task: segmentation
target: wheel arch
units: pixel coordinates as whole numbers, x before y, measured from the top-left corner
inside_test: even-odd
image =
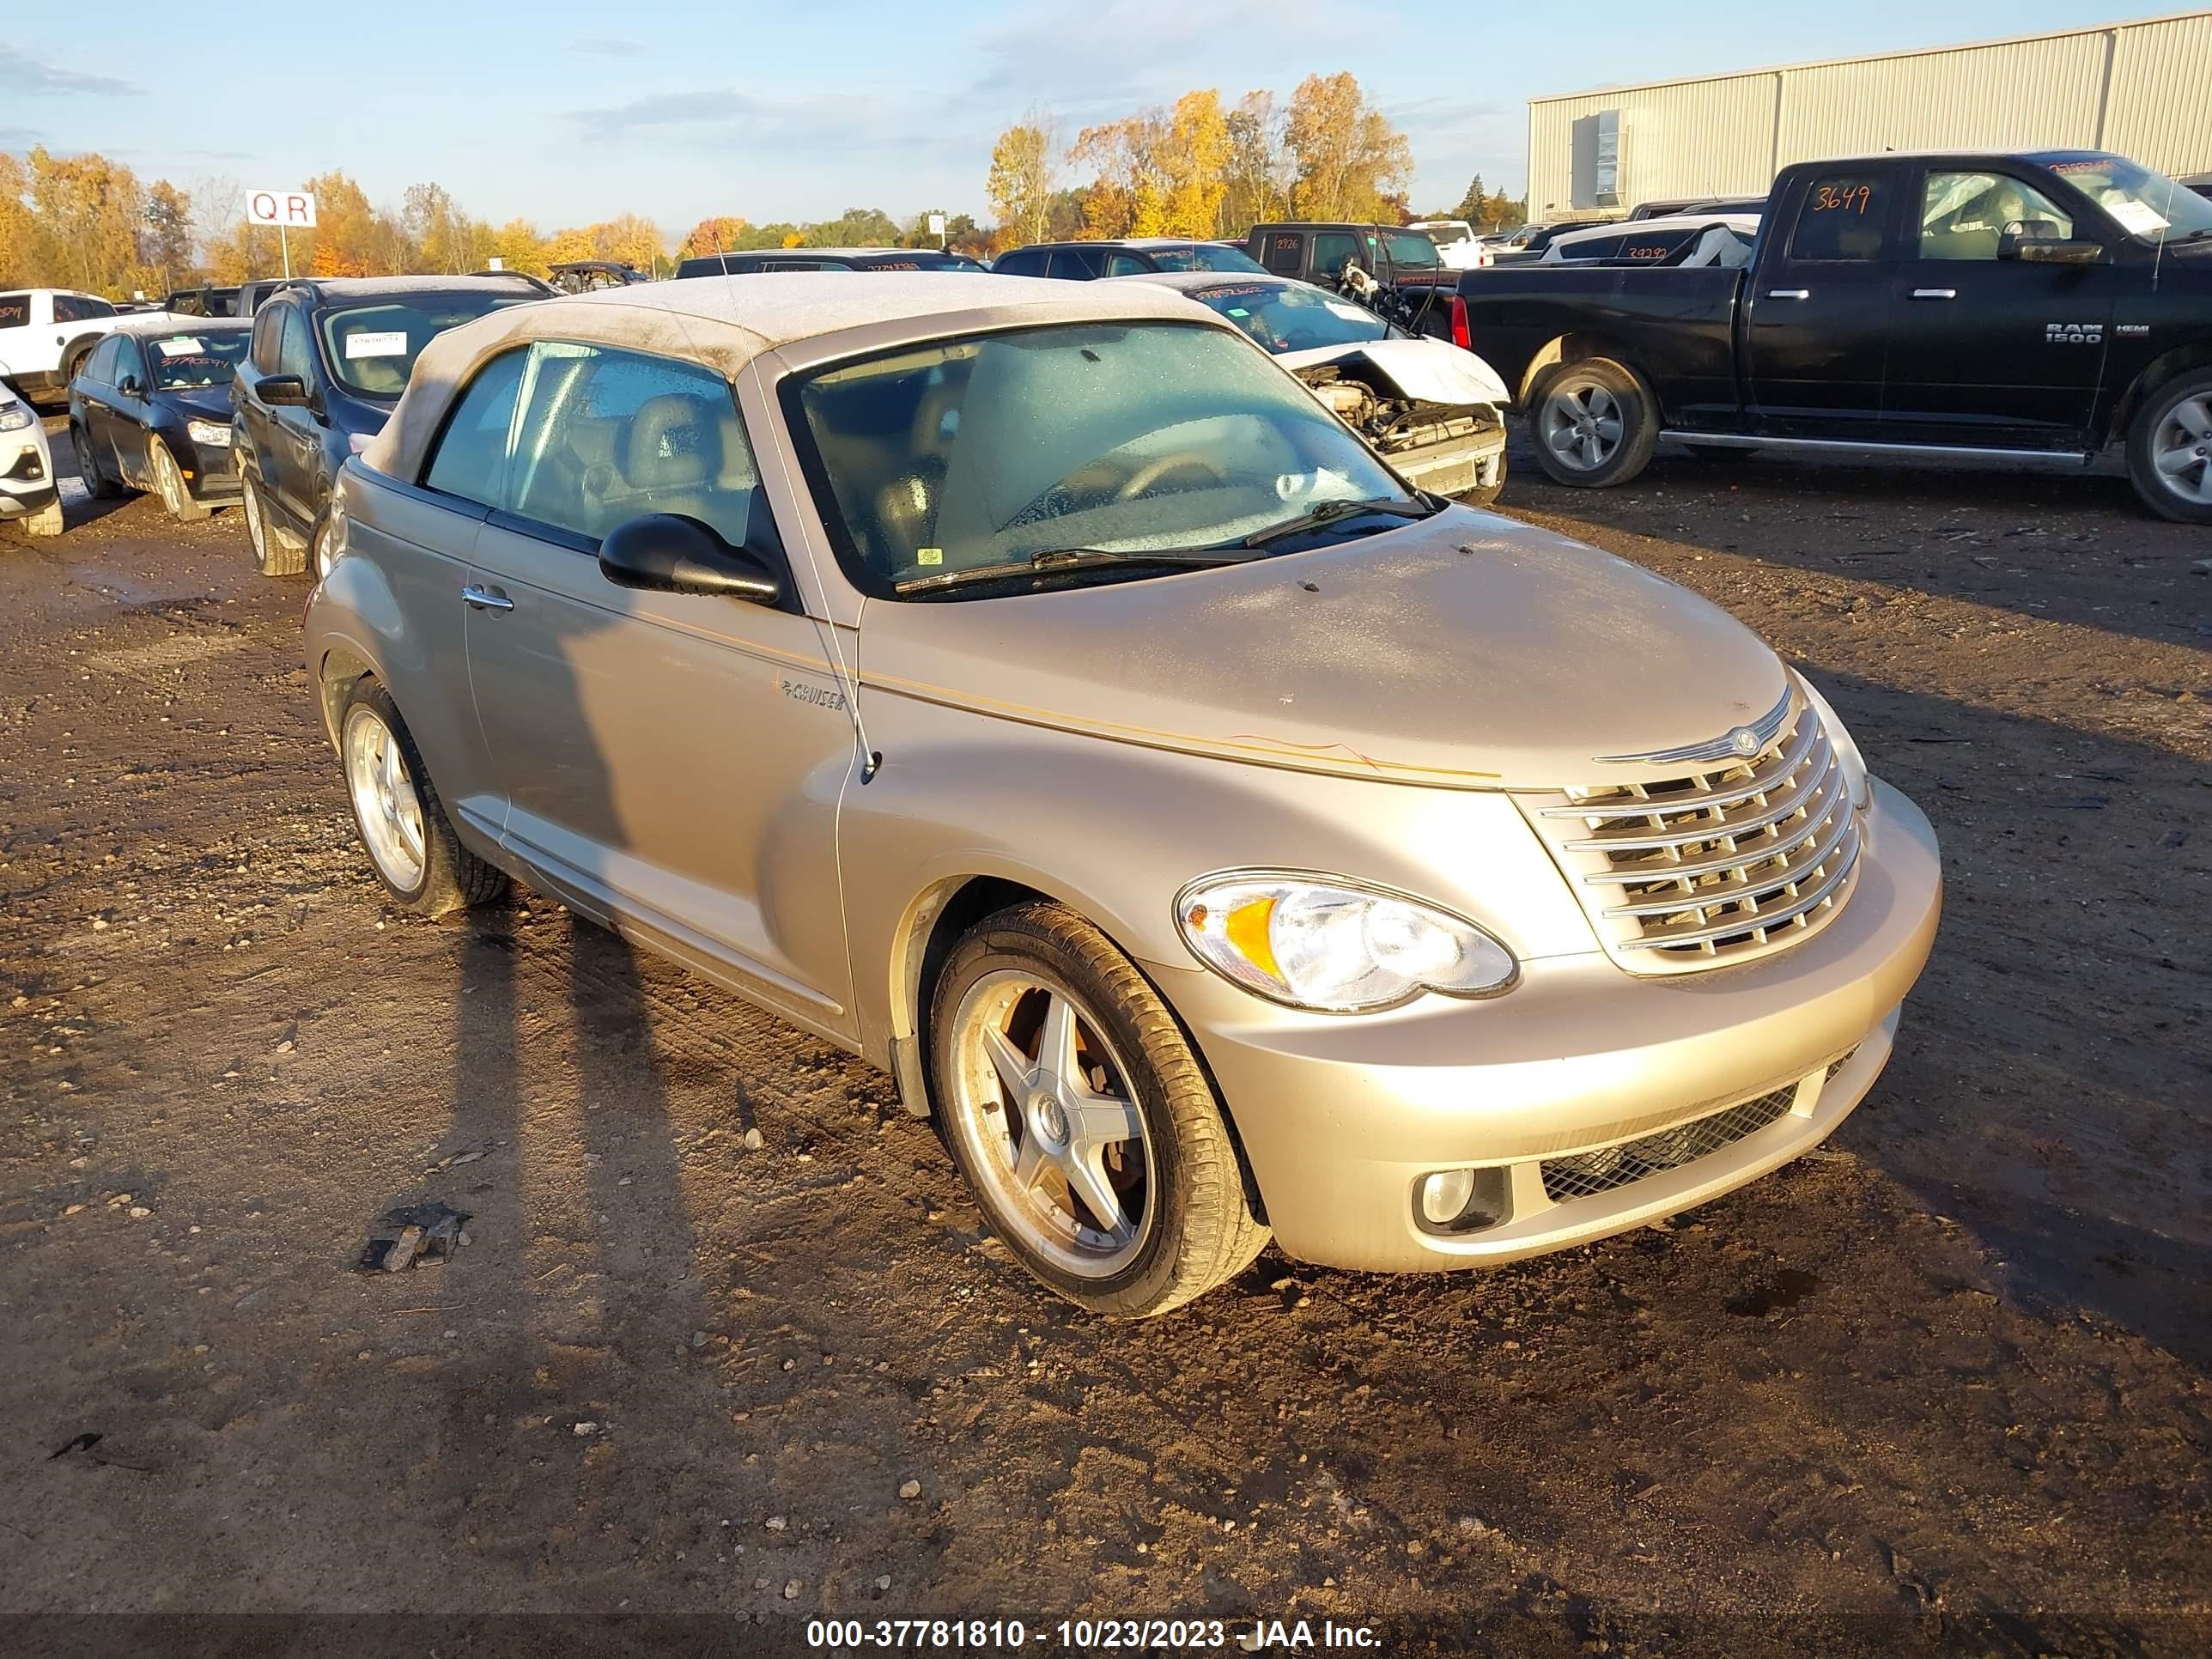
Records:
[[[2141,410],[2172,380],[2194,371],[2212,367],[2212,340],[2197,340],[2179,346],[2156,358],[2136,376],[2114,406],[2108,423],[2101,436],[2101,445],[2125,442]]]
[[[353,687],[363,678],[383,678],[374,665],[347,644],[335,644],[325,649],[317,665],[316,683],[318,704],[327,738],[337,747],[339,720]]]
[[[1651,382],[1624,342],[1601,331],[1578,330],[1558,335],[1538,349],[1523,369],[1516,396],[1516,406],[1526,411],[1541,394],[1545,384],[1557,373],[1573,363],[1591,358],[1605,358],[1615,362],[1634,376],[1650,394]]]

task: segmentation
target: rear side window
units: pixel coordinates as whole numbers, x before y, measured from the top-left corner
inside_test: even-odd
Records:
[[[1009,252],[995,259],[993,269],[999,273],[1026,276],[1042,276],[1045,273],[1048,254],[1046,249],[1029,248]]]
[[[423,480],[429,488],[494,508],[504,506],[508,441],[528,352],[517,349],[495,358],[479,372],[450,414]]]
[[[1607,259],[1615,257],[1620,249],[1623,238],[1613,236],[1601,236],[1586,240],[1562,240],[1547,251],[1547,255],[1555,255],[1560,262]]]
[[[1106,264],[1106,276],[1112,276],[1146,274],[1155,269],[1148,260],[1129,253],[1117,251],[1109,254]]]
[[[77,295],[57,294],[52,301],[56,323],[74,323],[118,315],[113,306],[103,300]]]
[[[30,320],[30,295],[27,293],[0,294],[0,329],[28,326]]]
[[[1873,261],[1881,257],[1889,210],[1889,179],[1870,173],[1828,174],[1814,179],[1806,191],[1788,251],[1791,259],[1814,261]]]
[[[665,513],[691,517],[709,525],[733,545],[744,543],[758,497],[758,471],[726,380],[696,364],[588,345],[540,341],[528,351],[506,481],[505,506],[524,518],[597,540],[633,518]]]
[[[1261,262],[1269,271],[1295,275],[1299,274],[1304,267],[1304,240],[1303,234],[1290,232],[1265,233]]]

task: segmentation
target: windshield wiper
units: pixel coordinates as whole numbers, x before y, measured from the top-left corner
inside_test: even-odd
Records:
[[[1142,550],[1121,550],[1087,548],[1042,550],[1022,559],[968,568],[930,576],[910,577],[894,583],[894,592],[902,593],[944,590],[978,582],[1006,580],[1097,568],[1132,565],[1207,567],[1242,562],[1245,556],[1237,551],[1216,549]]]
[[[1259,549],[1286,538],[1352,517],[1379,514],[1409,519],[1425,518],[1441,509],[1425,501],[1406,500],[1394,495],[1356,500],[1340,500],[1323,502],[1298,516],[1246,536],[1242,545],[1249,549]]]

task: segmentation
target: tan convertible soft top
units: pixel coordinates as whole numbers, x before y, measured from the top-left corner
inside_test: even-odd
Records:
[[[448,407],[483,362],[514,345],[548,338],[603,344],[696,362],[732,377],[756,356],[777,346],[884,323],[930,319],[944,335],[1044,323],[1159,318],[1222,325],[1216,314],[1164,289],[1138,283],[1079,283],[961,272],[805,273],[697,277],[632,286],[505,307],[433,338],[424,348],[391,418],[362,454],[364,464],[392,477],[416,482]]]

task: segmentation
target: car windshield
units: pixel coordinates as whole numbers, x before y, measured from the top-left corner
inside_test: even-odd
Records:
[[[1188,296],[1230,319],[1268,352],[1279,354],[1361,343],[1389,337],[1389,325],[1370,310],[1309,285],[1273,280],[1264,282],[1224,283],[1188,290]]]
[[[250,332],[243,328],[153,337],[144,342],[157,390],[188,390],[229,386],[245,355],[250,337]]]
[[[1262,274],[1265,268],[1238,249],[1204,244],[1194,244],[1185,246],[1150,248],[1146,250],[1157,269],[1164,271],[1205,270],[1238,274]]]
[[[451,328],[510,305],[525,302],[535,295],[507,292],[411,295],[327,313],[319,322],[325,356],[334,379],[350,391],[374,397],[397,398],[404,388],[415,359],[430,339]]]
[[[1243,538],[1303,519],[1327,503],[1371,502],[1419,512],[1419,502],[1302,386],[1225,331],[1201,325],[1147,321],[1056,325],[950,339],[818,369],[784,391],[793,428],[811,441],[808,468],[848,574],[865,592],[890,598],[900,585],[1073,550],[1134,555],[1240,546]],[[1081,576],[1155,574],[1169,566],[1133,562]],[[1352,535],[1370,520],[1349,516],[1338,534]],[[958,589],[963,597],[1006,591],[981,586]]]
[[[2095,159],[2054,163],[2050,168],[2098,204],[2131,236],[2146,244],[2212,236],[2212,203],[2160,173],[2115,156]]]
[[[1408,269],[1441,269],[1441,258],[1435,243],[1421,233],[1407,230],[1384,231],[1383,238],[1390,259],[1395,266]]]

